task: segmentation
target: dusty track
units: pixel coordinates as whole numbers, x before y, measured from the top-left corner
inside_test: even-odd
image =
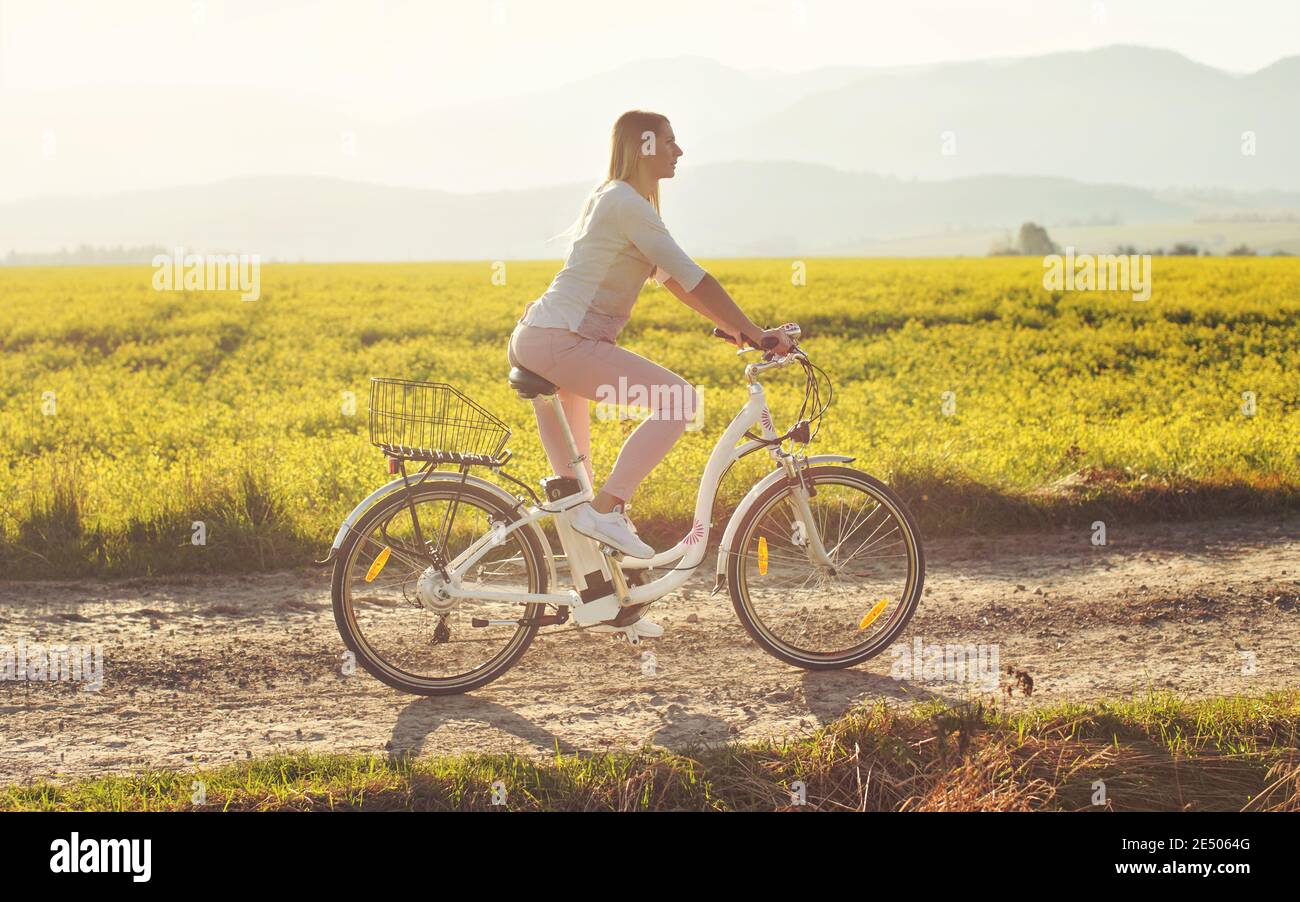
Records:
[[[653,616],[668,628],[664,638],[635,649],[605,636],[544,632],[511,674],[471,696],[425,700],[395,693],[362,672],[343,677],[325,573],[305,572],[108,583],[0,583],[0,643],[103,644],[106,681],[98,692],[67,682],[0,682],[0,781],[216,764],[288,750],[447,753],[477,750],[539,754],[651,743],[676,748],[698,743],[798,734],[874,698],[1007,696],[951,682],[893,679],[891,652],[852,670],[811,675],[784,665],[757,648],[739,626],[725,592],[710,598],[711,572],[656,606]],[[1216,523],[1112,525],[1108,547],[1092,547],[1087,531],[928,542],[928,590],[902,642],[997,644],[1002,665],[1013,664],[1034,678],[1033,698],[1012,695],[1010,705],[1094,699],[1167,688],[1189,696],[1213,696],[1300,687],[1300,523],[1274,518]],[[654,676],[643,672],[644,651],[655,653]]]

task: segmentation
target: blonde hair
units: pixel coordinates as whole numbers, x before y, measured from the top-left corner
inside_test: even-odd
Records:
[[[629,181],[634,176],[647,141],[651,141],[651,153],[657,152],[658,135],[661,129],[669,123],[667,117],[658,113],[639,110],[631,110],[621,115],[614,124],[611,135],[611,152],[608,177],[604,185],[613,180]],[[657,213],[660,207],[657,180],[648,199]]]
[[[653,140],[653,153],[658,151],[658,134],[669,121],[666,116],[658,113],[632,109],[620,115],[612,128],[610,159],[608,177],[594,188],[577,220],[562,232],[554,236],[550,240],[568,238],[570,248],[583,229],[594,205],[596,194],[611,181],[620,180],[627,182],[635,176],[637,165],[643,153],[643,147],[648,140]],[[647,199],[655,210],[659,213],[659,194],[657,180]],[[647,133],[654,134],[654,139],[647,138]]]

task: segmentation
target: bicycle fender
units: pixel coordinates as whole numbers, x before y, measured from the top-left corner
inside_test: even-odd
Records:
[[[338,530],[326,558],[318,563],[328,563],[332,561],[352,527],[374,504],[396,491],[404,489],[408,483],[414,484],[418,478],[412,477],[408,480],[398,477],[374,491],[356,506],[347,516]],[[521,500],[499,485],[472,474],[463,479],[465,484],[472,484],[487,490],[511,508],[521,503]],[[549,586],[559,585],[554,559],[554,552],[544,531],[533,522],[526,527],[534,532],[546,558]],[[435,471],[429,474],[425,482],[442,481],[462,482],[462,475],[458,472],[448,471]]]
[[[724,585],[727,559],[737,526],[759,496],[773,484],[786,478],[785,468],[777,468],[754,485],[742,499],[733,513],[719,542],[715,585],[712,592],[717,593]],[[827,463],[846,463],[855,460],[854,456],[838,454],[823,454],[806,457],[806,465],[811,465]]]

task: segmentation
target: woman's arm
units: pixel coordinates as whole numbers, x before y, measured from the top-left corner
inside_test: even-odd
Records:
[[[712,275],[706,273],[694,289],[688,292],[675,278],[668,279],[664,284],[678,299],[726,332],[732,335],[742,334],[756,336],[763,331],[748,318]]]
[[[662,284],[685,304],[716,324],[720,328],[737,339],[738,346],[745,347],[742,335],[759,342],[767,334],[776,335],[781,341],[776,351],[783,353],[789,349],[789,342],[785,334],[774,330],[765,330],[756,325],[739,307],[716,279],[707,272],[694,289],[688,293],[675,278],[670,278]]]
[[[775,330],[762,330],[744,314],[717,280],[695,263],[673,240],[658,214],[643,197],[627,197],[617,208],[618,223],[622,232],[656,268],[654,275],[657,280],[667,277],[662,283],[681,300],[734,337],[738,346],[744,349],[746,337],[758,343],[768,336],[775,336],[774,351],[782,355],[793,347],[785,333]]]

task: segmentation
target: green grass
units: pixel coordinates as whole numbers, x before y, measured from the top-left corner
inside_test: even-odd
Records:
[[[235,293],[157,293],[148,267],[5,268],[0,274],[0,570],[8,578],[264,569],[299,564],[321,555],[348,509],[386,477],[383,457],[367,444],[367,377],[385,375],[450,381],[513,427],[514,472],[532,484],[547,473],[528,406],[505,385],[507,335],[526,302],[543,292],[556,264],[511,262],[506,286],[492,285],[489,263],[382,265],[268,265],[262,271],[262,300],[244,304]],[[1054,293],[1043,288],[1040,260],[990,260],[809,260],[807,286],[791,285],[789,260],[718,261],[708,265],[757,321],[800,321],[808,350],[835,381],[835,401],[812,450],[845,452],[901,490],[928,536],[961,530],[1014,529],[1115,519],[1215,516],[1294,508],[1300,492],[1300,259],[1155,259],[1153,297],[1143,304],[1114,293]],[[714,440],[745,398],[739,363],[723,343],[707,337],[708,326],[661,289],[647,288],[621,342],[704,386],[706,427],[687,434],[632,501],[641,534],[661,544],[678,538],[689,518],[696,480]],[[605,475],[633,421],[594,423],[596,470]],[[801,390],[796,370],[770,379],[769,397],[778,425],[787,422]],[[742,496],[755,472],[739,467],[721,487],[724,507]],[[190,543],[195,521],[206,524],[207,545]],[[1255,416],[1240,412],[1246,391],[1256,394]],[[943,413],[943,393],[954,393],[955,413]]]
[[[1105,783],[1106,807],[1117,810],[1300,810],[1300,692],[1191,702],[1163,693],[1112,703],[1058,706],[1022,713],[927,703],[908,708],[881,703],[848,714],[808,736],[789,741],[710,748],[675,754],[655,749],[599,754],[560,755],[539,762],[507,754],[422,758],[298,754],[280,756],[191,773],[162,772],[0,788],[0,810],[493,810],[496,790],[504,787],[507,810],[766,810],[796,808],[790,787],[802,781],[808,810],[1081,810],[1093,807],[1097,780]],[[204,783],[204,805],[194,804],[195,780]]]

